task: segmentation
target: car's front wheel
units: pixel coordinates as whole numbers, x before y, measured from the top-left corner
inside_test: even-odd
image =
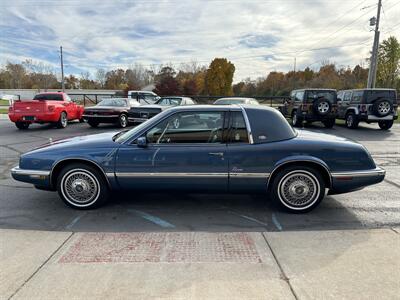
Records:
[[[323,123],[326,128],[332,128],[335,124],[335,119],[326,119],[328,120],[324,120]]]
[[[345,123],[347,128],[352,129],[356,129],[358,127],[359,123],[359,121],[356,115],[352,112],[351,112],[346,115]]]
[[[101,172],[94,167],[84,164],[76,163],[63,168],[57,179],[57,190],[59,195],[65,204],[76,209],[90,209],[95,208],[106,202],[109,192],[106,180]]]
[[[312,168],[304,166],[305,167],[292,166],[280,170],[272,180],[270,191],[272,192],[272,197],[274,202],[277,203],[286,210],[295,213],[303,213],[313,210],[321,201],[325,194],[325,184],[324,180],[319,172]]]
[[[393,125],[394,121],[392,120],[387,120],[383,121],[379,121],[378,123],[379,127],[383,130],[387,130],[391,128]]]
[[[297,127],[301,127],[303,122],[302,117],[299,117],[296,110],[292,114],[292,126]]]

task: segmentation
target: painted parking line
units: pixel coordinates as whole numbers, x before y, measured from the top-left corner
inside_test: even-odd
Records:
[[[172,224],[158,217],[154,216],[142,211],[131,209],[130,209],[127,211],[134,213],[151,222],[161,227],[166,228],[174,228],[176,227]]]
[[[248,220],[259,224],[267,227],[268,225],[267,223],[260,221],[252,217],[251,217],[237,213],[233,211],[229,211],[229,213],[236,215]]]
[[[280,231],[284,230],[283,229],[283,228],[276,216],[275,213],[272,213],[272,221],[276,228]]]

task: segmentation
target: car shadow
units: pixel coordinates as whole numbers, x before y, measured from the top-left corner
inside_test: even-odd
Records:
[[[173,231],[250,232],[273,231],[303,231],[341,229],[358,229],[365,228],[365,224],[350,210],[332,197],[328,197],[314,210],[306,214],[294,214],[284,211],[273,205],[266,196],[260,195],[205,194],[143,193],[131,192],[115,193],[108,203],[97,209],[84,211],[71,209],[63,204],[56,193],[34,190],[30,188],[17,188],[0,186],[0,192],[10,196],[10,202],[3,198],[0,202],[0,228],[7,229],[49,230],[87,232],[132,232],[155,231]]]

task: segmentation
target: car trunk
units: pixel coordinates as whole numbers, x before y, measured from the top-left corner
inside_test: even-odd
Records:
[[[15,101],[13,107],[15,112],[18,113],[23,113],[27,114],[31,113],[33,114],[46,112],[47,104],[45,101],[35,100],[24,100],[22,101]]]

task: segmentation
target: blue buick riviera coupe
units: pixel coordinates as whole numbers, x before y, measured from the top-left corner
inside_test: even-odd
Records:
[[[10,170],[14,179],[30,183],[41,189],[57,191],[62,200],[68,205],[77,209],[89,209],[103,204],[115,190],[127,189],[142,190],[184,190],[192,192],[263,192],[287,210],[294,212],[306,212],[316,207],[324,197],[326,190],[331,194],[350,192],[383,181],[386,171],[376,166],[368,151],[361,145],[343,138],[327,135],[294,130],[277,110],[266,107],[241,105],[223,106],[200,106],[173,107],[128,131],[92,135],[56,141],[22,155],[19,166]]]

